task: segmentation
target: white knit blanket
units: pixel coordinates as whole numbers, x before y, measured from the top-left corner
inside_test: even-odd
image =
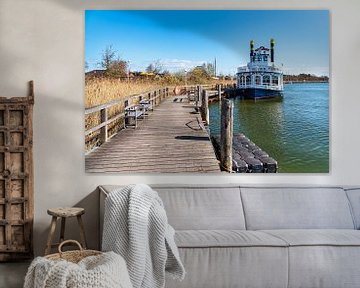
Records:
[[[38,257],[34,259],[29,268],[25,278],[24,288],[82,288],[94,287],[105,288],[132,288],[132,287],[124,259],[119,255],[111,252],[96,256],[90,256],[83,259],[77,264],[69,262],[63,260],[55,261],[42,257]]]
[[[156,191],[152,190],[149,186],[142,184],[138,185],[133,185],[122,188],[109,194],[105,201],[105,207],[104,224],[102,246],[102,251],[113,251],[121,255],[126,261],[131,281],[134,288],[161,288],[165,286],[165,271],[175,279],[183,280],[185,272],[179,256],[178,249],[174,240],[174,229],[168,224],[166,213],[164,209],[162,201]]]

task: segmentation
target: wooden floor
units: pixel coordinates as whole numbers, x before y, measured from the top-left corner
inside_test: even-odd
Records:
[[[190,172],[220,172],[220,168],[206,130],[202,129],[199,123],[200,119],[200,115],[195,113],[194,106],[188,102],[187,97],[182,96],[168,98],[155,108],[145,120],[139,120],[137,129],[128,128],[119,132],[118,134],[85,157],[85,162],[86,172],[105,172],[114,173],[118,172],[159,173]],[[174,98],[183,99],[182,103],[178,101],[173,102]]]

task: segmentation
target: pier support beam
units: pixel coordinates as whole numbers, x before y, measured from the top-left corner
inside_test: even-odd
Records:
[[[207,90],[203,90],[202,92],[202,96],[201,111],[202,120],[205,121],[206,125],[210,124],[209,123],[209,116],[208,99],[208,92]]]
[[[223,99],[221,106],[221,124],[220,147],[220,159],[221,169],[228,172],[232,172],[232,155],[233,133],[233,102],[228,99]]]

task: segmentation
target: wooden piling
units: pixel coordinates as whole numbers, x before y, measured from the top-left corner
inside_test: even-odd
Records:
[[[221,124],[220,147],[220,160],[221,168],[226,171],[232,172],[232,154],[233,132],[233,106],[232,102],[228,99],[223,99],[221,106]]]
[[[201,109],[201,113],[202,119],[206,124],[207,126],[209,123],[209,116],[208,99],[208,91],[204,89],[202,92],[202,98]]]

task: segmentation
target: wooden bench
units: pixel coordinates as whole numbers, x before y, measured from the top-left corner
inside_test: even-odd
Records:
[[[148,115],[148,111],[151,110],[153,110],[153,106],[150,100],[148,99],[144,99],[140,101],[139,104],[140,105],[143,107],[145,113],[144,116]]]
[[[197,97],[196,93],[195,88],[194,89],[190,89],[187,93],[188,99],[190,102],[195,102],[196,100],[196,95]]]
[[[138,119],[142,117],[144,118],[145,116],[145,110],[143,106],[144,105],[136,104],[134,105],[132,105],[125,108],[125,128],[131,126],[136,128]],[[135,120],[134,121],[134,124],[131,124],[131,119]]]

